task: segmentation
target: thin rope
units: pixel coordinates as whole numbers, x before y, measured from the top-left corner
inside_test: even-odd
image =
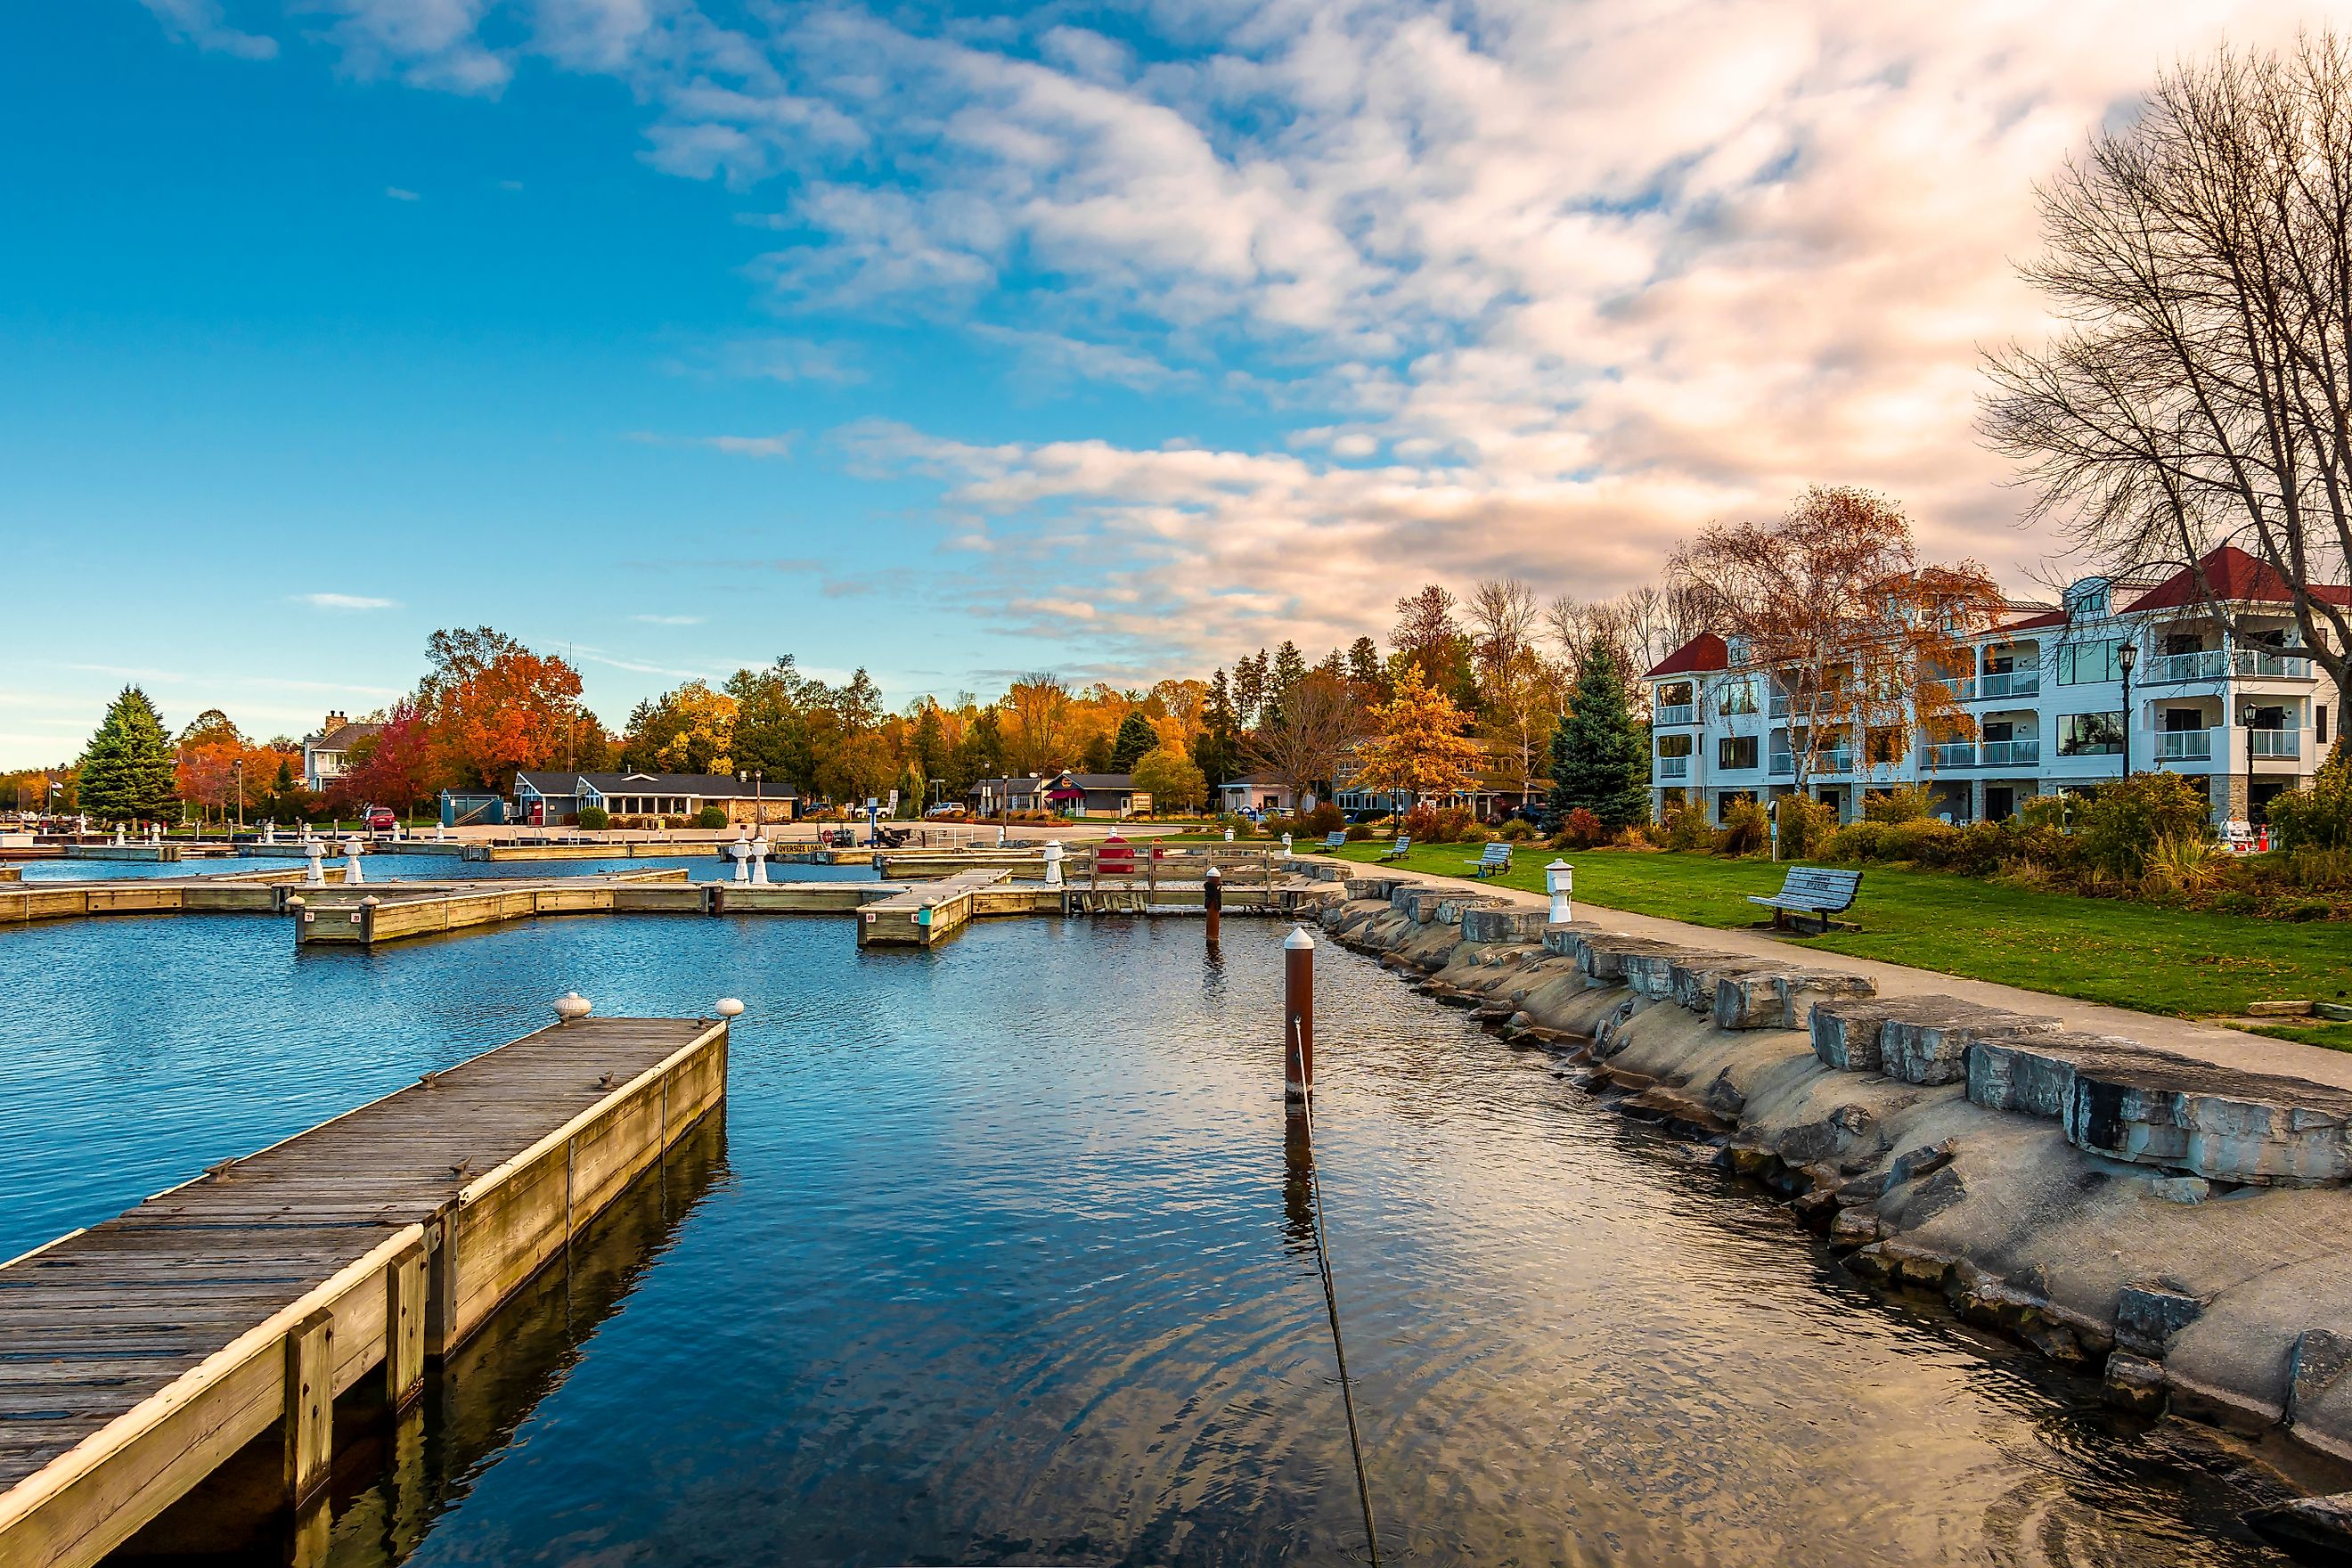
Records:
[[[1316,1214],[1315,1237],[1318,1261],[1342,1392],[1348,1432],[1372,1568],[1379,1568],[1381,1558],[1350,1380],[1346,1360],[1334,1281],[1327,1244],[1328,1224],[1324,1215],[1320,1176],[1312,1153],[1313,1119],[1311,1091],[1305,1100],[1309,1145],[1308,1179]],[[1293,1040],[1297,1043],[1294,1019]]]

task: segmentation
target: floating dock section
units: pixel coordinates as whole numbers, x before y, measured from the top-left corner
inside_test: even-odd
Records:
[[[427,1362],[449,1354],[725,1096],[728,1027],[702,1020],[581,1018],[526,1037],[149,1200],[119,1217],[0,1265],[0,1568],[69,1568],[96,1563],[250,1441],[282,1431],[286,1502],[299,1509],[319,1497],[334,1451],[334,1398],[375,1377],[394,1412],[419,1394]]]

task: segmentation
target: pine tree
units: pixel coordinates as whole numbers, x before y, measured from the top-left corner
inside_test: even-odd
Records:
[[[142,689],[127,686],[110,706],[79,761],[79,796],[83,809],[103,821],[160,820],[168,816],[175,802],[175,756],[162,719]]]
[[[1118,731],[1110,753],[1110,773],[1131,774],[1138,761],[1159,746],[1157,731],[1139,709],[1132,709],[1126,714]]]
[[[1571,710],[1553,732],[1550,807],[1559,816],[1580,808],[1591,810],[1608,829],[1620,829],[1647,820],[1649,809],[1647,742],[1632,712],[1615,655],[1604,640],[1595,639],[1583,663]]]

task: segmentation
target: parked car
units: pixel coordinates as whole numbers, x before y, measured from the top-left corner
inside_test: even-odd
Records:
[[[390,808],[382,806],[370,806],[363,813],[364,826],[371,832],[390,832],[394,828],[397,819],[395,815]]]
[[[967,807],[955,804],[942,804],[929,808],[922,815],[928,820],[960,818],[965,815]]]

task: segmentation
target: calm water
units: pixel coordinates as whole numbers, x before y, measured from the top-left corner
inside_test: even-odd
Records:
[[[362,856],[362,874],[372,882],[392,879],[483,879],[515,877],[532,879],[653,868],[684,868],[695,881],[731,878],[731,865],[711,855],[573,861],[465,862],[458,855],[385,855]],[[168,863],[158,862],[55,859],[21,862],[26,881],[187,877],[273,869],[301,871],[302,858],[235,857]],[[849,876],[874,879],[870,865],[815,867],[777,865],[771,868],[771,879]],[[329,855],[326,864],[341,865],[340,855]]]
[[[332,1553],[337,1563],[1255,1563],[1360,1560],[1364,1544],[1314,1253],[1304,1166],[1274,1093],[1278,930],[1236,919],[1221,965],[1203,963],[1197,923],[985,923],[934,953],[858,953],[842,920],[562,919],[383,951],[295,953],[278,921],[189,916],[35,927],[0,934],[0,1257],[541,1023],[547,999],[576,985],[607,1013],[695,1014],[721,994],[742,996],[728,1111],[434,1384],[422,1428],[388,1446],[348,1434]],[[2234,1519],[2273,1483],[2246,1455],[2193,1429],[2121,1423],[2098,1411],[2091,1389],[1925,1310],[1885,1304],[1850,1284],[1784,1216],[1349,953],[1320,951],[1320,1085],[1315,1147],[1385,1560],[1397,1563],[2269,1563]]]

